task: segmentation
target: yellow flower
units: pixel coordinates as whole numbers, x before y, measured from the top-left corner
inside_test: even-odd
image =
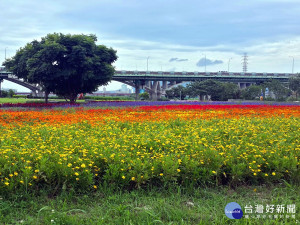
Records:
[[[272,175],[275,176],[277,174],[274,172],[272,172]]]
[[[38,168],[36,171],[35,169],[35,173],[38,173],[39,172]]]
[[[163,173],[158,174],[161,176],[163,176]]]
[[[97,189],[97,186],[96,185],[92,186],[95,188],[93,189]]]
[[[9,174],[10,177],[13,177],[13,174]]]
[[[216,171],[212,171],[213,174],[216,174]]]
[[[268,176],[268,174],[265,174],[265,176]]]
[[[87,166],[84,164],[82,164],[81,167],[84,168]]]
[[[22,184],[24,184],[24,181],[22,180],[19,182]]]
[[[122,179],[125,179],[125,176],[122,176]]]
[[[9,184],[9,182],[5,182],[4,184],[8,186]]]
[[[180,172],[182,170],[178,169],[177,168],[177,172]]]
[[[74,176],[79,176],[79,173],[77,172],[73,173],[76,175]]]
[[[254,176],[258,175],[256,174],[258,173],[253,173]]]
[[[37,175],[36,177],[34,174],[33,179],[37,179]]]
[[[134,181],[135,179],[135,177],[132,177],[131,180]]]
[[[14,172],[14,175],[17,176],[19,174],[16,172]]]
[[[76,181],[80,180],[78,179],[80,178],[76,178]]]
[[[72,164],[70,163],[69,162],[67,166],[69,167],[72,167]]]

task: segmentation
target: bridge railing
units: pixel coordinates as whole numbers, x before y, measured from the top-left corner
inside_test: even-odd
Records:
[[[292,75],[293,74],[285,73],[257,73],[253,72],[249,73],[237,72],[227,72],[223,71],[219,72],[184,72],[186,71],[180,72],[173,72],[153,71],[117,71],[116,70],[115,75],[128,76],[234,76],[245,76],[274,77],[288,77]]]
[[[8,78],[18,79],[18,77],[16,75],[10,74],[9,73]]]

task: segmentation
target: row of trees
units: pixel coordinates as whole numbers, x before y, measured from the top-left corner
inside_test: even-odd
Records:
[[[1,90],[0,95],[0,97],[7,97],[12,98],[15,94],[15,92],[11,89],[7,90],[9,91]]]
[[[46,102],[49,93],[51,92],[63,97],[71,102],[76,101],[78,93],[89,93],[97,90],[100,85],[106,85],[111,79],[115,71],[112,65],[117,59],[116,51],[103,45],[96,45],[97,37],[94,35],[77,35],[54,33],[40,39],[40,41],[35,40],[18,50],[15,56],[10,59],[6,60],[3,64],[6,68],[19,78],[21,78],[30,83],[39,84],[42,86],[46,94]]]
[[[237,85],[232,83],[223,83],[213,80],[206,80],[204,81],[199,81],[193,82],[187,85],[187,87],[184,87],[180,85],[171,89],[166,91],[166,97],[169,98],[177,98],[182,100],[186,98],[188,96],[193,98],[199,96],[201,101],[202,100],[204,96],[210,96],[211,100],[216,101],[226,101],[230,98],[234,99],[235,98],[239,98],[240,94],[240,93],[239,89]]]
[[[265,97],[266,90],[268,90],[274,94],[276,100],[284,100],[294,92],[296,99],[300,92],[300,76],[298,75],[290,79],[288,84],[284,84],[276,80],[272,80],[268,82],[263,83],[259,85],[252,85],[244,89],[240,90],[236,84],[232,83],[223,82],[219,82],[214,80],[210,80],[200,81],[193,82],[184,87],[180,85],[166,91],[166,97],[170,99],[174,99],[174,98],[183,100],[188,96],[194,98],[199,96],[202,101],[204,96],[210,96],[210,99],[214,101],[226,101],[229,99],[240,99],[253,100],[258,98],[261,96]]]

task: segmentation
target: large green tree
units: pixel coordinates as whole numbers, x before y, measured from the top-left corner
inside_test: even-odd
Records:
[[[192,82],[187,85],[187,92],[190,97],[195,97],[199,96],[199,100],[202,100],[203,96],[207,95],[208,93],[208,92],[204,84],[202,83],[204,82],[198,81],[194,81],[196,82]]]
[[[240,97],[240,93],[241,93],[237,84],[233,83],[225,82],[221,84],[224,86],[222,87],[224,87],[222,95],[222,100],[224,101],[228,101],[228,99],[238,99]]]
[[[242,90],[242,94],[241,94],[243,98],[247,100],[251,100],[258,99],[261,95],[261,93],[264,93],[265,88],[263,86],[257,85],[252,85],[248,87],[247,88]]]
[[[221,84],[223,83],[213,80],[206,80],[202,81],[198,81],[190,83],[187,87],[188,89],[188,94],[193,97],[198,96],[200,97],[200,100],[202,100],[202,97],[206,95],[209,95],[213,101],[218,101],[223,100],[223,98],[225,87]]]
[[[45,37],[42,37],[40,41],[35,40],[28,44],[24,47],[19,49],[14,57],[5,61],[3,65],[10,71],[14,73],[18,78],[22,78],[27,82],[41,84],[47,94],[52,92],[63,97],[71,102],[75,102],[78,94],[96,91],[100,85],[106,85],[111,79],[115,71],[112,65],[117,59],[116,51],[103,45],[96,45],[97,37],[94,35],[76,35],[56,33],[49,34]]]

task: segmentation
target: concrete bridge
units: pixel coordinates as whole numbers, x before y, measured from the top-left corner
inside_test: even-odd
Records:
[[[232,82],[237,84],[241,89],[249,86],[252,84],[259,84],[267,81],[273,79],[281,81],[279,82],[287,83],[289,79],[294,74],[284,73],[253,73],[231,72],[222,71],[218,72],[167,72],[159,71],[161,72],[147,71],[116,71],[114,76],[113,76],[112,80],[120,82],[126,84],[135,88],[136,99],[138,95],[142,89],[150,94],[152,100],[156,100],[165,94],[166,90],[171,88],[175,85],[181,84],[185,82],[200,81],[211,79],[220,81],[225,82]],[[43,96],[42,88],[38,85],[32,84],[27,83],[19,79],[11,73],[6,71],[2,68],[0,71],[0,80],[5,79],[23,86],[31,90],[34,97],[35,96]]]
[[[223,82],[232,82],[238,84],[239,88],[243,89],[253,84],[259,84],[272,79],[279,80],[280,82],[287,83],[289,79],[293,74],[283,73],[250,73],[228,72],[224,71],[216,72],[167,72],[137,71],[116,71],[114,77],[113,75],[113,80],[121,82],[129,85],[135,88],[136,98],[137,98],[140,91],[142,89],[146,91],[151,95],[151,99],[155,100],[159,98],[164,95],[166,90],[174,86],[185,82],[200,81],[210,79],[217,80]]]
[[[31,84],[26,82],[21,79],[18,79],[16,76],[9,72],[3,71],[5,70],[0,70],[0,91],[1,89],[1,83],[3,80],[4,79],[15,83],[27,88],[31,90],[33,96],[39,97],[43,97],[44,96],[44,92],[42,91],[42,87],[38,84]]]

